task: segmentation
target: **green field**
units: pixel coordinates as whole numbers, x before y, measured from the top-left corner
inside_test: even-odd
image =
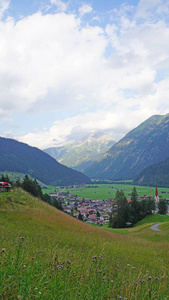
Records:
[[[150,299],[159,300],[169,299],[169,281],[168,277],[169,261],[169,221],[167,217],[162,220],[161,216],[156,215],[155,219],[146,219],[139,225],[126,231],[118,230],[111,232],[86,224],[75,219],[19,189],[15,189],[8,193],[0,194],[0,284],[0,299],[66,299],[107,300],[111,299],[146,300]],[[152,231],[151,224],[164,221],[160,227],[161,231],[157,232]]]
[[[69,193],[77,195],[85,198],[89,198],[92,200],[106,200],[109,198],[114,198],[116,193],[117,189],[122,190],[123,190],[127,198],[130,198],[130,195],[132,190],[134,186],[131,184],[127,183],[126,185],[127,181],[123,184],[94,184],[86,185],[86,187],[74,188],[69,188],[64,190],[66,191],[64,192],[69,191]],[[136,186],[137,191],[139,196],[141,197],[145,195],[149,195],[153,197],[154,197],[155,193],[155,187],[140,186]],[[54,193],[63,190],[63,188],[59,187],[52,186],[48,186],[39,181],[38,182],[42,189],[43,193]],[[3,173],[4,175],[8,174],[9,178],[13,181],[17,181],[15,180],[19,179],[22,181],[25,175],[25,174],[14,172],[9,172],[5,171],[1,173],[0,172],[0,177]],[[169,188],[164,188],[158,187],[158,191],[159,195],[163,198],[169,198]]]
[[[110,198],[114,198],[116,193],[118,189],[123,190],[127,199],[130,198],[131,192],[134,186],[133,185],[119,184],[98,184],[100,185],[93,184],[95,185],[90,185],[90,188],[88,184],[87,187],[79,188],[71,188],[65,189],[65,193],[67,191],[72,194],[86,198],[90,198],[92,200],[106,200]],[[136,186],[138,196],[142,197],[142,196],[146,195],[154,197],[155,195],[155,187],[150,187]],[[159,196],[163,197],[164,198],[169,198],[169,188],[160,188],[159,186],[158,190]],[[52,190],[52,192],[61,190],[62,189],[55,188],[50,187],[50,193]],[[44,190],[45,192],[49,190]]]

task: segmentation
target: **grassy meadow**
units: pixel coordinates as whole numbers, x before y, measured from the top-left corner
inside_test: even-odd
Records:
[[[117,191],[118,190],[123,190],[127,198],[130,198],[131,192],[134,186],[131,184],[92,184],[85,187],[70,188],[64,189],[65,192],[69,191],[69,193],[86,198],[90,198],[92,200],[106,200],[110,198],[114,198]],[[138,196],[142,197],[142,196],[146,195],[154,197],[155,195],[155,187],[136,186]],[[158,187],[158,191],[159,195],[163,198],[169,198],[169,188],[164,188]],[[63,188],[48,186],[48,188],[43,190],[43,193],[59,192],[59,191],[63,190]]]
[[[149,299],[160,300],[169,299],[169,281],[168,277],[169,261],[169,217],[156,216],[152,219],[146,220],[137,226],[126,231],[109,232],[81,222],[77,220],[19,189],[15,189],[8,193],[0,194],[0,299],[67,299],[72,300],[76,299],[97,300],[119,299],[138,300]],[[150,228],[152,223],[164,222],[160,227],[161,231],[155,232]]]

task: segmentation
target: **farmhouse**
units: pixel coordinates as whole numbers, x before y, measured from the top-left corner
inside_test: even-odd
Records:
[[[0,194],[2,192],[6,192],[10,191],[11,187],[11,183],[10,185],[8,182],[0,182]]]

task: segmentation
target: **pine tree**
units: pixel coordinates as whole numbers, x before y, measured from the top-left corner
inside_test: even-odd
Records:
[[[122,228],[126,227],[126,223],[128,220],[128,205],[127,200],[123,191],[121,190],[122,191],[117,190],[115,197],[115,202],[117,207],[115,207],[113,208],[112,217],[112,227],[115,228]]]
[[[53,206],[62,211],[63,211],[62,203],[60,197],[59,199],[53,198]]]
[[[131,194],[130,210],[130,221],[134,224],[138,222],[140,217],[140,206],[138,200],[138,195],[135,187],[134,187]]]
[[[165,199],[160,199],[158,205],[158,213],[161,214],[166,215],[167,213],[167,209],[168,211],[167,207],[167,203]]]
[[[78,219],[82,221],[83,221],[83,217],[81,213],[82,212],[79,212]]]

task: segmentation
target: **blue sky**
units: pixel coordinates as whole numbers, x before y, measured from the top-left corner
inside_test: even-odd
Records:
[[[169,0],[131,0],[127,1],[117,0],[94,0],[88,1],[72,0],[68,1],[54,0],[0,0],[0,38],[1,42],[0,51],[0,136],[14,138],[42,149],[53,146],[58,146],[96,131],[101,131],[110,135],[117,141],[128,132],[152,115],[169,113],[169,4]]]

